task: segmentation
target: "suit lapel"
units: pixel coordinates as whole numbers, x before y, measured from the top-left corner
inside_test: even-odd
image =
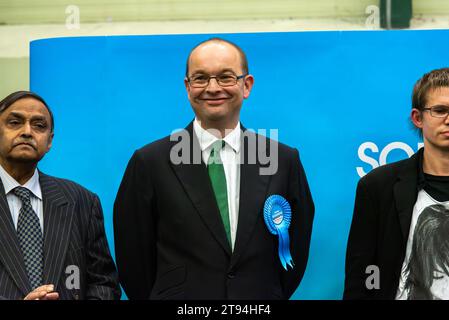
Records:
[[[248,243],[258,219],[262,218],[263,207],[266,196],[268,186],[271,176],[267,175],[260,175],[260,170],[261,166],[259,162],[250,161],[249,158],[254,157],[250,153],[259,151],[248,148],[248,141],[257,141],[257,148],[259,148],[260,139],[265,139],[265,137],[258,136],[248,131],[242,127],[243,131],[241,145],[242,146],[240,172],[240,186],[239,209],[239,214],[235,246],[231,264],[231,268],[237,263]],[[246,139],[245,136],[255,135]]]
[[[44,221],[44,259],[43,284],[54,284],[56,288],[61,274],[70,238],[70,234],[72,219],[72,215],[68,203],[68,199],[57,184],[55,179],[39,172],[43,199]]]
[[[28,278],[24,262],[22,253],[13,223],[11,213],[7,201],[3,185],[0,179],[0,260],[3,265],[12,278],[14,282],[23,294],[24,296],[30,292],[31,292],[31,287]]]
[[[195,164],[183,163],[175,165],[168,159],[169,162],[188,196],[194,205],[202,219],[207,226],[214,237],[220,244],[228,255],[231,255],[231,249],[229,245],[216,201],[207,171],[206,166],[201,158],[201,164]],[[190,163],[193,163],[194,153],[201,156],[201,151],[198,140],[193,131],[193,121],[186,129],[189,135],[190,141]]]
[[[404,246],[407,243],[413,210],[417,197],[418,192],[417,188],[418,174],[418,152],[406,162],[406,164],[398,175],[398,180],[394,186],[394,198],[403,237]]]

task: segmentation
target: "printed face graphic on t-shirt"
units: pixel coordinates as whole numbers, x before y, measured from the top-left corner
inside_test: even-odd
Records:
[[[416,299],[449,299],[449,208],[442,204],[433,204],[424,208],[419,215],[413,232],[413,241],[410,254],[410,258],[405,271],[408,274],[405,282],[405,290],[408,292],[407,299],[411,300]]]

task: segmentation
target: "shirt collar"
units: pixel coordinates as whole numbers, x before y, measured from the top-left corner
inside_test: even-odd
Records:
[[[193,124],[194,128],[194,131],[198,139],[200,147],[203,152],[207,149],[210,148],[213,143],[219,139],[215,136],[206,130],[202,128],[196,117]],[[241,135],[240,122],[238,122],[237,126],[228,133],[223,139],[236,153],[239,153],[241,144]]]
[[[21,186],[29,190],[36,197],[42,200],[42,194],[39,182],[39,174],[37,168],[32,176],[24,185],[20,185],[0,164],[0,177],[3,184],[5,190],[5,194],[7,194],[17,187]]]

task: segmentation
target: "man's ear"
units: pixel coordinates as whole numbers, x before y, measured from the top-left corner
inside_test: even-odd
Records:
[[[419,110],[415,108],[413,108],[411,112],[411,119],[413,123],[417,128],[422,129],[423,125],[423,115],[422,111]]]
[[[189,82],[186,76],[184,79],[184,83],[186,88],[187,93],[190,97],[190,87]]]
[[[247,99],[250,95],[252,88],[254,84],[254,78],[253,76],[249,74],[244,79],[244,91],[243,95],[244,99]]]
[[[54,136],[54,132],[52,132],[49,137],[48,142],[47,148],[47,152],[49,152],[52,146],[52,144]]]

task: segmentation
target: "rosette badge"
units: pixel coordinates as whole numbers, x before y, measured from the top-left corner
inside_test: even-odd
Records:
[[[270,233],[278,236],[279,245],[278,252],[281,263],[285,270],[287,270],[287,266],[293,267],[293,261],[290,252],[289,238],[288,229],[290,225],[291,217],[291,207],[286,199],[279,195],[272,195],[266,199],[264,206],[264,219]]]

